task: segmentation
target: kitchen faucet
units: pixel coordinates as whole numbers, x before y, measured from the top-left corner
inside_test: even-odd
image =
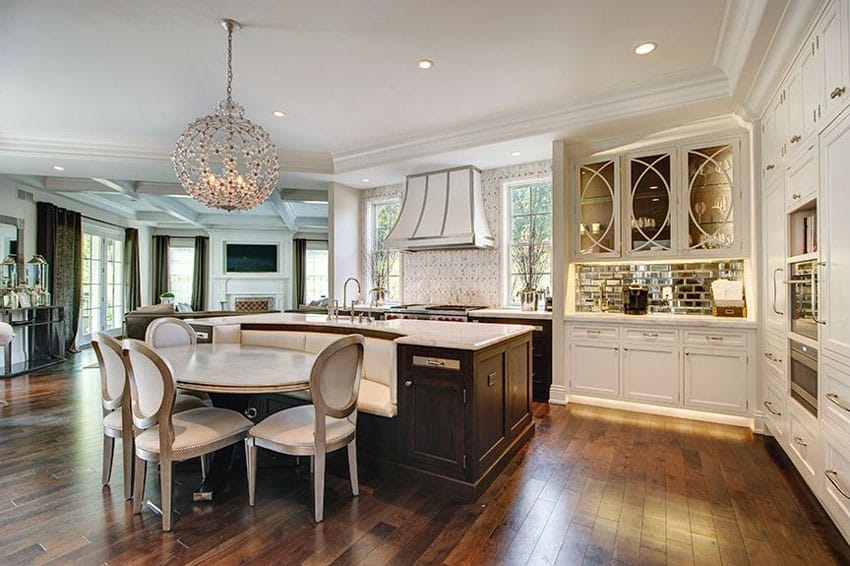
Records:
[[[356,284],[357,288],[357,293],[359,297],[361,291],[361,287],[360,283],[358,279],[354,277],[349,277],[344,281],[343,292],[343,310],[347,309],[347,289],[348,283],[352,281]],[[350,315],[353,322],[355,301],[353,298],[350,309]]]

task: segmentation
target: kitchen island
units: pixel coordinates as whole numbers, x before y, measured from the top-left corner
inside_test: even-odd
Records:
[[[359,406],[357,441],[361,454],[379,464],[381,472],[403,469],[469,499],[476,499],[534,433],[531,404],[532,325],[484,324],[401,319],[369,322],[346,319],[328,320],[327,316],[287,313],[199,319],[191,322],[201,341],[253,343],[297,348],[305,335],[313,344],[326,343],[329,335],[359,333],[367,338],[361,398],[368,390],[369,402]],[[304,396],[268,395],[256,398],[256,418],[305,401]],[[375,400],[375,392],[387,397]]]

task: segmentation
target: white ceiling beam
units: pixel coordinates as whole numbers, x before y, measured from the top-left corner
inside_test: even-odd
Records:
[[[302,189],[282,189],[280,192],[281,199],[284,201],[292,201],[303,202],[307,201],[314,202],[321,202],[328,203],[328,198],[327,191]]]
[[[327,217],[309,217],[303,216],[298,218],[298,222],[297,222],[299,229],[306,228],[322,228],[327,229],[328,225],[328,221]]]
[[[169,223],[174,222],[174,217],[166,212],[152,211],[138,211],[135,215],[135,219],[140,222],[159,224],[162,223]]]
[[[280,193],[273,190],[267,202],[269,202],[276,212],[287,229],[294,231],[297,229],[295,216],[286,204],[282,199]]]
[[[200,228],[207,228],[199,220],[199,214],[188,207],[177,202],[167,197],[149,194],[139,194],[141,200],[159,209],[168,214],[172,217]]]
[[[109,190],[102,184],[92,179],[76,178],[54,177],[45,177],[44,189],[50,192],[59,192],[68,193],[77,192],[100,193],[110,193],[115,191]]]
[[[101,178],[92,178],[92,180],[115,192],[115,193],[123,195],[134,201],[138,201],[133,184],[134,183],[123,181],[117,181]]]
[[[180,184],[176,183],[168,183],[141,181],[136,184],[135,189],[136,193],[140,194],[163,195],[170,195],[185,196],[186,192]]]
[[[63,196],[104,211],[130,219],[134,218],[135,214],[133,210],[129,208],[116,203],[108,199],[91,192],[70,191],[72,192],[64,192]]]

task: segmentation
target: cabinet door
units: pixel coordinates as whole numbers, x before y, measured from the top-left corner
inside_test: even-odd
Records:
[[[789,128],[789,115],[787,101],[787,92],[784,87],[779,93],[775,102],[771,109],[774,115],[775,131],[775,142],[776,146],[774,152],[777,160],[782,161],[786,156],[788,152],[789,138],[788,134]]]
[[[804,132],[804,115],[802,85],[802,81],[799,74],[795,68],[791,74],[786,85],[785,91],[785,104],[787,108],[788,124],[787,142],[789,148],[789,152],[797,148],[802,141]]]
[[[689,348],[685,348],[685,405],[690,408],[727,413],[745,413],[747,409],[748,362],[746,353],[742,352]]]
[[[815,35],[804,47],[800,57],[799,71],[802,82],[803,138],[815,131],[819,121],[819,110],[822,87],[822,61],[820,57],[821,51],[816,48],[817,39]]]
[[[528,386],[527,375],[527,359],[513,369],[522,370],[522,375],[513,377],[522,383],[506,383],[505,365],[508,359],[504,348],[476,358],[474,381],[473,441],[472,452],[476,469],[489,467],[501,452],[498,448],[505,442],[508,430],[521,415],[516,414],[525,407],[514,407],[513,399],[518,396],[520,404],[524,399],[527,406],[527,391]],[[506,399],[506,389],[511,389],[510,397]],[[505,423],[506,412],[510,421]]]
[[[785,195],[782,189],[782,179],[778,178],[776,185],[768,188],[768,192],[763,201],[763,231],[765,276],[764,280],[765,284],[764,296],[767,303],[764,308],[766,325],[780,332],[784,332],[786,323],[785,319],[787,288],[783,281],[785,280],[786,252],[786,232]]]
[[[570,393],[578,395],[613,397],[619,397],[620,393],[619,380],[619,347],[615,345],[602,345],[578,343],[570,345]]]
[[[738,174],[736,170],[737,152],[736,145],[727,143],[687,149],[685,161],[687,176],[686,189],[687,225],[685,250],[698,250],[702,255],[708,250],[726,250],[740,247],[734,216],[740,191],[737,185]]]
[[[578,168],[577,188],[578,192],[577,221],[578,231],[576,248],[579,256],[620,256],[619,209],[619,159],[614,159],[581,164]]]
[[[626,253],[633,255],[650,252],[656,254],[671,251],[675,246],[674,223],[675,200],[672,185],[674,160],[672,152],[662,152],[649,155],[631,156],[628,161],[629,192],[626,199],[627,217],[629,228],[626,232]]]
[[[786,167],[785,191],[786,195],[786,206],[790,209],[796,208],[811,197],[816,195],[818,188],[817,152],[816,143],[811,142],[804,152]]]
[[[845,361],[850,360],[850,275],[850,239],[848,235],[848,212],[850,208],[850,112],[845,112],[842,119],[821,134],[820,155],[822,190],[819,211],[820,229],[819,242],[824,264],[821,271],[821,311],[825,324],[821,331],[822,349],[827,356],[841,356]]]
[[[678,347],[660,347],[629,345],[623,347],[623,395],[625,399],[644,402],[670,404],[678,404],[680,400],[680,389],[681,375],[679,363],[680,357],[680,351]]]
[[[762,174],[765,179],[771,176],[778,170],[779,164],[779,159],[775,152],[776,144],[776,139],[775,116],[772,110],[773,106],[772,104],[765,113],[762,125]]]
[[[438,370],[427,371],[410,368],[401,394],[405,396],[404,411],[406,423],[406,459],[413,465],[438,473],[460,477],[464,475],[464,443],[465,427],[464,382],[463,377],[455,372],[445,372],[445,376],[437,375]]]
[[[787,395],[771,386],[768,381],[764,385],[762,406],[765,417],[765,421],[770,431],[780,444],[784,445],[787,438],[787,426],[788,418],[786,408],[786,403]]]
[[[823,87],[822,96],[825,113],[830,114],[838,109],[847,98],[846,89],[848,77],[848,62],[850,58],[848,51],[847,29],[843,25],[842,17],[847,18],[842,13],[842,3],[836,1],[827,9],[819,25],[820,47],[822,51],[823,69]]]

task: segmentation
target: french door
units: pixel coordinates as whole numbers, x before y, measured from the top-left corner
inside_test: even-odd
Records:
[[[91,342],[91,335],[96,332],[119,333],[122,325],[124,310],[123,299],[124,295],[123,278],[123,234],[99,228],[84,225],[83,241],[82,286],[82,298],[80,324],[77,341],[79,346]]]

